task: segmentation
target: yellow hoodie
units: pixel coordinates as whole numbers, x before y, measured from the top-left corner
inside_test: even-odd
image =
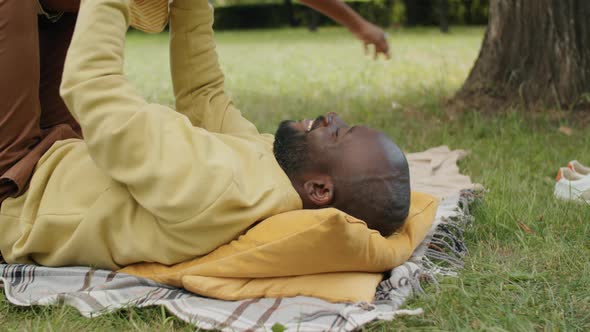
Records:
[[[82,127],[85,140],[58,141],[40,160],[27,192],[21,196],[5,200],[0,211],[0,251],[8,263],[36,263],[47,266],[84,265],[113,269],[137,262],[155,262],[173,264],[203,255],[235,238],[255,222],[279,213],[302,208],[301,200],[275,159],[272,150],[273,136],[259,133],[253,124],[244,119],[223,91],[224,79],[217,60],[212,28],[212,9],[206,0],[174,0],[171,9],[171,64],[177,112],[161,105],[149,104],[139,95],[123,74],[123,50],[129,15],[128,0],[83,0],[65,66],[61,89],[65,102]]]

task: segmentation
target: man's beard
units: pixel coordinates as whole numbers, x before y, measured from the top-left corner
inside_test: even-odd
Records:
[[[280,124],[275,134],[275,139],[273,149],[274,154],[277,161],[285,173],[289,176],[293,176],[301,172],[306,166],[309,160],[309,151],[305,133],[298,131],[292,127],[293,121],[288,120],[280,123]]]

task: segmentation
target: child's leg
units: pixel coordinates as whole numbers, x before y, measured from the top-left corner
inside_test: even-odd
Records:
[[[0,0],[0,71],[3,76],[0,82],[0,201],[9,196],[16,196],[25,191],[38,161],[41,157],[57,140],[69,138],[79,137],[79,126],[68,112],[59,95],[59,89],[65,56],[75,22],[75,14],[66,14],[56,23],[46,22],[46,18],[37,16],[38,9],[36,0]],[[39,33],[39,24],[43,29]]]
[[[45,130],[60,124],[68,124],[81,138],[81,131],[79,125],[69,112],[60,95],[59,91],[66,53],[70,43],[76,22],[76,13],[65,13],[57,22],[53,23],[43,17],[39,16],[39,38],[40,60],[40,74],[39,97],[41,105],[41,113],[40,124],[41,128]]]
[[[0,0],[0,72],[2,76],[0,83],[0,200],[9,193],[17,192],[23,183],[22,178],[28,179],[29,176],[21,174],[15,170],[15,166],[33,149],[41,139],[41,131],[39,125],[40,110],[38,93],[39,89],[39,52],[37,22],[37,9],[36,2],[32,0]]]

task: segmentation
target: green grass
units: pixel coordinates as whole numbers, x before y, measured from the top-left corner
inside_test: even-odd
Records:
[[[571,330],[590,331],[590,206],[556,201],[552,196],[553,178],[558,168],[573,158],[590,164],[590,136],[588,130],[555,116],[558,112],[525,116],[516,111],[488,117],[474,112],[450,115],[443,109],[441,101],[451,96],[460,87],[477,55],[483,33],[483,29],[454,29],[453,33],[445,36],[432,29],[391,31],[392,61],[374,61],[364,56],[360,44],[343,30],[334,28],[312,34],[302,30],[282,30],[217,33],[221,63],[226,73],[227,87],[239,108],[263,131],[273,132],[280,119],[310,117],[329,111],[337,111],[350,123],[364,123],[387,132],[405,151],[418,151],[441,144],[469,150],[471,155],[460,163],[462,171],[489,189],[485,200],[474,206],[476,222],[466,233],[470,253],[460,277],[441,279],[439,288],[427,285],[427,295],[409,300],[407,307],[424,307],[425,315],[370,325],[370,330],[481,330],[490,331]],[[11,306],[0,296],[0,323],[3,330],[193,330],[190,326],[162,312],[161,308],[125,311],[89,320],[67,307],[23,309]],[[148,36],[133,33],[128,41],[127,73],[150,101],[172,105],[173,101],[169,76],[166,35]],[[568,137],[557,130],[561,125],[573,128],[573,135]],[[531,234],[523,231],[517,224],[522,223],[533,229]]]

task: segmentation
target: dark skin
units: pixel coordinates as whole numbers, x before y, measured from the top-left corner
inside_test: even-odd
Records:
[[[337,188],[337,184],[343,181],[362,181],[372,183],[384,182],[392,179],[396,173],[396,166],[399,160],[404,160],[404,156],[392,151],[392,142],[388,137],[379,131],[365,126],[349,126],[332,112],[325,115],[324,119],[315,121],[307,119],[292,123],[291,126],[298,131],[305,133],[313,168],[291,177],[291,182],[303,201],[303,208],[310,209],[328,207],[342,208],[351,206],[350,195],[345,188]],[[365,215],[371,211],[363,211]]]

